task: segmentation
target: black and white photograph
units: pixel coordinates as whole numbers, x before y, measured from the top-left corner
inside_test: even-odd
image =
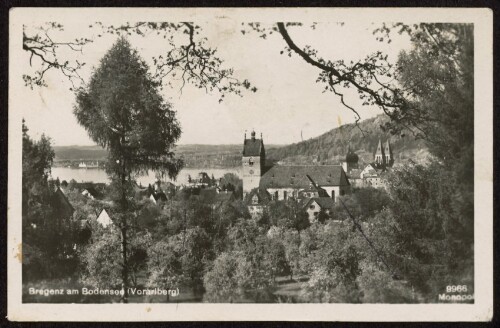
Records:
[[[492,314],[492,180],[492,14],[486,9],[322,9],[94,8],[16,8],[11,11],[9,98],[9,303],[16,321],[30,318],[59,320],[58,306],[98,305],[101,310],[87,316],[131,320],[137,305],[144,320],[174,320],[166,314],[190,309],[217,309],[208,318],[233,319],[248,306],[247,321],[254,305],[271,313],[275,303],[281,310],[263,317],[302,320],[354,318],[354,314],[336,314],[336,306],[384,306],[385,319],[395,315],[390,306],[424,304],[437,307],[428,316],[404,309],[413,320],[437,320],[449,310],[458,313],[451,319],[489,320]],[[316,318],[297,309],[297,303],[325,313]],[[360,318],[374,321],[378,313],[369,312]],[[23,308],[43,311],[23,312]]]

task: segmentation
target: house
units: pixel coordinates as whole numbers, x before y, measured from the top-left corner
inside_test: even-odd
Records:
[[[350,192],[350,184],[341,165],[307,165],[301,166],[297,165],[287,166],[283,166],[277,165],[268,170],[260,179],[260,188],[266,189],[271,195],[274,200],[285,200],[289,198],[298,199],[300,194],[311,188],[311,178],[317,184],[315,189],[320,186],[326,193],[329,197],[336,201],[338,197]]]
[[[75,186],[81,193],[83,195],[89,198],[94,199],[102,199],[104,195],[104,191],[106,188],[106,184],[104,183],[82,182],[80,183],[76,183]]]
[[[349,146],[345,160],[342,165],[352,187],[364,187],[385,188],[385,183],[383,177],[392,167],[394,164],[394,155],[389,140],[388,140],[383,144],[379,138],[377,148],[374,154],[374,161],[366,166],[362,169],[358,168],[358,161],[359,157],[353,152]]]
[[[231,191],[222,191],[217,188],[212,188],[208,189],[201,189],[199,192],[199,198],[202,203],[209,205],[214,209],[215,209],[221,206],[225,203],[231,202],[235,200],[234,193]]]
[[[51,201],[50,199],[51,206],[54,211],[54,216],[57,220],[58,224],[59,223],[64,220],[71,219],[75,210],[71,204],[66,196],[58,186],[55,191],[51,196]]]
[[[84,189],[83,189],[81,193],[82,195],[94,200],[95,199],[100,199],[104,196],[95,188],[96,187],[90,186]]]
[[[363,179],[361,178],[361,174],[362,170],[358,168],[356,169],[352,169],[348,172],[347,173],[348,179],[351,185],[351,187],[362,187],[363,185]]]
[[[215,185],[215,179],[210,178],[206,172],[199,172],[197,177],[195,178],[190,177],[192,176],[188,176],[188,184],[186,184],[190,187],[200,187],[202,188],[211,187]]]
[[[261,218],[263,214],[266,207],[271,200],[271,195],[264,189],[255,188],[245,196],[245,203],[250,214],[252,218],[256,219]]]
[[[384,180],[384,177],[389,170],[389,168],[376,168],[376,164],[368,164],[363,170],[360,174],[360,176],[363,182],[362,185],[364,187],[383,188],[387,187]]]
[[[310,198],[325,197],[329,197],[329,194],[326,192],[327,191],[315,183],[315,181],[308,175],[306,175],[310,182],[310,186],[306,188],[299,191],[298,197],[299,199]]]
[[[167,195],[162,191],[160,190],[161,191],[156,191],[150,194],[149,198],[154,204],[161,205],[168,201]]]
[[[320,213],[322,210],[325,214],[330,215],[334,209],[335,203],[333,199],[329,197],[315,197],[307,199],[303,204],[302,207],[308,215],[309,221],[312,223],[317,221]]]
[[[168,181],[166,182],[158,179],[154,184],[155,185],[150,187],[155,191],[158,192],[162,191],[163,192],[168,196],[173,196],[175,193],[176,187],[173,183]]]
[[[98,216],[96,221],[100,224],[105,228],[112,224],[113,223],[110,217],[105,209],[103,209]]]

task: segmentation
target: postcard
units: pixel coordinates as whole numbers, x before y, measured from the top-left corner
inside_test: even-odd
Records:
[[[493,313],[493,15],[485,8],[15,8],[10,11],[9,59],[8,222],[8,320],[15,321],[490,321]]]

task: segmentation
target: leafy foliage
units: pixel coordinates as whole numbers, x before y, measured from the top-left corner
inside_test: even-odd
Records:
[[[62,268],[69,273],[76,269],[78,262],[75,256],[74,246],[79,232],[79,226],[71,217],[71,213],[61,208],[61,204],[55,201],[57,187],[55,182],[48,179],[53,161],[54,155],[50,139],[44,135],[37,141],[31,139],[28,134],[28,130],[23,120],[22,131],[23,158],[22,169],[22,235],[23,280],[28,281],[35,281],[40,279],[60,277],[64,274]]]
[[[152,77],[159,87],[167,86],[174,87],[172,81],[178,77],[182,82],[180,90],[188,83],[207,92],[215,91],[220,95],[219,103],[229,94],[242,95],[242,90],[249,90],[256,93],[257,89],[246,79],[242,81],[234,77],[234,69],[224,67],[224,61],[218,56],[216,48],[209,46],[207,38],[201,37],[202,27],[192,22],[146,22],[126,23],[122,25],[107,25],[100,22],[96,22],[88,26],[89,31],[96,30],[98,39],[108,34],[123,37],[131,36],[148,37],[157,36],[161,43],[163,38],[162,53],[152,58],[155,70]],[[30,66],[34,66],[34,72],[22,75],[26,85],[32,88],[35,86],[42,87],[48,86],[44,78],[47,71],[55,69],[71,82],[73,89],[84,86],[85,82],[80,75],[82,69],[87,63],[72,59],[63,50],[82,53],[83,47],[93,42],[96,37],[83,37],[68,41],[58,41],[57,33],[63,31],[65,26],[56,22],[50,22],[42,26],[31,28],[24,26],[23,33],[23,49],[30,54]],[[33,58],[38,59],[33,63]]]
[[[68,79],[74,88],[76,83],[83,83],[83,79],[80,74],[80,71],[86,64],[76,60],[71,62],[64,59],[64,50],[69,50],[75,52],[82,52],[83,46],[93,41],[91,39],[83,37],[68,41],[54,41],[51,32],[58,32],[63,30],[63,26],[56,22],[48,22],[44,25],[31,30],[26,27],[28,26],[23,26],[23,50],[27,51],[30,55],[29,65],[33,66],[33,58],[37,67],[33,74],[23,74],[23,79],[26,85],[32,89],[36,86],[41,87],[46,87],[45,73],[50,70],[59,70],[63,76]]]
[[[76,95],[77,104],[74,111],[79,123],[85,127],[91,137],[95,142],[109,150],[107,171],[112,174],[119,172],[128,175],[135,173],[142,173],[148,169],[156,170],[174,177],[182,166],[182,162],[175,159],[171,147],[179,138],[181,131],[170,104],[164,102],[149,74],[147,65],[140,59],[136,51],[132,50],[128,41],[122,38],[118,40],[101,61],[99,68],[95,71],[89,84],[88,88],[79,89]]]

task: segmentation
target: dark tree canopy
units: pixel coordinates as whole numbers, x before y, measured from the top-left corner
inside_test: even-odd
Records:
[[[108,172],[113,173],[119,172],[124,173],[128,176],[133,173],[145,173],[149,168],[174,178],[182,166],[182,161],[175,158],[172,148],[180,136],[181,130],[169,103],[165,102],[157,90],[157,85],[153,81],[144,62],[132,48],[126,39],[120,38],[101,61],[98,69],[94,72],[88,87],[79,89],[76,96],[76,104],[74,111],[79,123],[85,127],[93,141],[109,150]]]
[[[42,200],[47,197],[47,183],[55,155],[54,151],[51,145],[51,140],[43,134],[38,142],[30,138],[28,134],[28,129],[23,119],[22,126],[22,161],[22,171],[23,209],[23,213],[27,213],[27,205],[32,199],[41,202],[47,202],[47,200],[43,201]]]
[[[76,93],[76,104],[73,111],[78,121],[87,131],[94,141],[109,150],[106,170],[111,179],[110,198],[115,202],[112,217],[113,223],[119,227],[121,235],[121,278],[123,294],[122,301],[127,302],[130,278],[134,279],[134,264],[129,254],[133,250],[130,243],[135,239],[127,240],[137,234],[132,230],[137,228],[135,220],[141,205],[133,200],[133,186],[135,174],[145,173],[150,169],[161,175],[167,174],[174,179],[182,167],[182,161],[175,158],[172,149],[180,136],[181,130],[170,105],[164,101],[157,89],[159,85],[152,80],[147,66],[125,38],[119,38],[101,61],[99,67],[95,70],[87,87],[79,89]]]

